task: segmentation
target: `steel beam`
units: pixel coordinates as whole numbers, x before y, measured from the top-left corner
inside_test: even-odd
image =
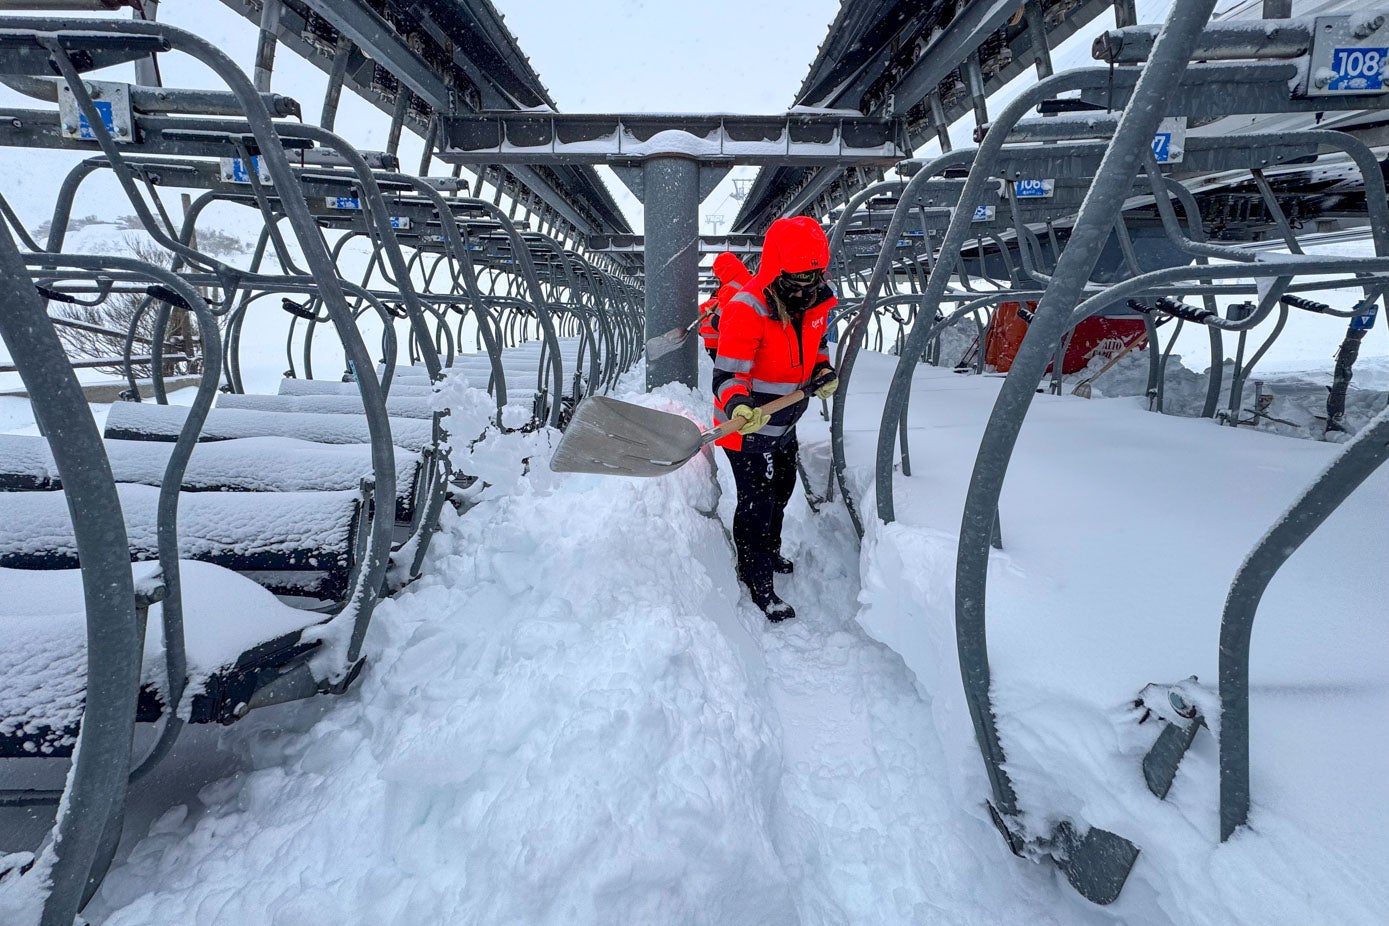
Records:
[[[422,98],[436,111],[451,112],[454,107],[453,95],[448,86],[426,62],[412,50],[386,20],[365,4],[354,0],[302,0],[306,5],[388,70],[402,83]]]
[[[866,164],[890,165],[909,156],[900,119],[826,115],[693,115],[675,114],[595,115],[503,112],[480,115],[455,115],[443,120],[442,134],[445,144],[439,156],[449,163],[492,164],[637,164],[649,157],[669,153],[698,159],[706,164],[787,165]]]
[[[727,235],[717,236],[701,235],[698,239],[698,249],[700,254],[715,254],[727,251],[738,253],[759,253],[763,242],[760,235]],[[589,235],[585,244],[587,251],[594,253],[643,253],[646,247],[644,235]]]

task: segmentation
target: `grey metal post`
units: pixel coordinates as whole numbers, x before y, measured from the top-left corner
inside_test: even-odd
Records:
[[[1000,812],[1008,816],[1017,812],[1016,796],[1003,765],[1004,754],[990,703],[986,627],[987,566],[997,507],[1012,450],[1053,348],[1070,323],[1071,307],[1076,305],[1141,164],[1141,153],[1150,150],[1151,141],[1216,0],[1176,0],[1154,45],[1147,67],[1143,70],[1077,218],[1074,229],[1001,390],[980,445],[965,504],[957,556],[956,605],[957,643],[963,680],[976,733]],[[988,133],[1007,132],[1011,125],[1000,122]],[[987,168],[981,155],[971,176]],[[960,209],[972,207],[973,201],[961,196]]]
[[[333,131],[351,48],[350,43],[344,40],[340,40],[334,57],[333,64],[328,77],[319,124],[324,130]]]
[[[436,113],[430,118],[423,146],[423,150],[420,167],[418,171],[418,176],[428,176],[439,128],[439,119]]]
[[[54,837],[40,858],[34,877],[46,867],[51,889],[44,905],[41,926],[72,926],[105,825],[122,811],[128,774],[142,651],[135,615],[134,585],[129,564],[129,544],[110,466],[89,407],[9,231],[0,235],[0,288],[10,296],[7,310],[0,314],[0,335],[15,358],[38,420],[49,442],[64,488],[81,565],[87,625],[87,678],[84,713],[64,801],[54,825]]]
[[[650,339],[678,327],[688,326],[697,318],[698,254],[699,163],[693,159],[680,156],[659,156],[646,160],[643,166],[645,218],[645,338]],[[648,390],[673,382],[697,387],[697,338],[687,338],[679,349],[653,361],[648,358],[646,380]]]
[[[1026,25],[1033,41],[1037,76],[1040,80],[1052,75],[1053,67],[1046,32],[1043,12],[1040,0],[1026,0],[1023,9]]]
[[[929,97],[930,110],[938,141],[942,153],[948,153],[952,150],[952,146],[949,134],[949,124],[938,92],[932,92]]]
[[[255,89],[262,92],[270,92],[273,66],[277,42],[277,31],[283,9],[282,0],[264,0],[259,25],[259,36],[253,75]]]
[[[971,98],[976,123],[976,127],[988,124],[987,94],[985,90],[984,81],[977,52],[972,52],[964,63],[963,68]]]
[[[397,154],[402,131],[405,119],[408,112],[411,93],[404,85],[397,87],[397,93],[393,109],[391,122],[389,127],[386,148],[387,153],[393,155]]]
[[[1370,422],[1261,539],[1242,564],[1228,594],[1222,618],[1219,648],[1219,692],[1221,701],[1220,746],[1220,826],[1222,842],[1247,822],[1250,807],[1248,670],[1253,621],[1264,590],[1288,558],[1389,456],[1389,411],[1384,411]]]
[[[150,86],[161,86],[161,81],[156,56],[152,54],[135,62],[136,84]],[[138,20],[149,21],[155,21],[157,16],[159,0],[144,0],[140,8],[132,9],[132,17]]]

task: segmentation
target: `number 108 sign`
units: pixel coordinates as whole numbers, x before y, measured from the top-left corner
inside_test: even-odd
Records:
[[[1335,75],[1326,88],[1332,91],[1364,91],[1384,89],[1383,70],[1389,52],[1389,48],[1338,47],[1333,50],[1332,65]]]

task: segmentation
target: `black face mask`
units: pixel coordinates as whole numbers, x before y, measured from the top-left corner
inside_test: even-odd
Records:
[[[770,287],[778,302],[789,314],[798,314],[802,313],[820,301],[821,290],[823,285],[823,276],[816,276],[812,282],[805,283],[794,280],[786,275],[780,275],[772,281]]]

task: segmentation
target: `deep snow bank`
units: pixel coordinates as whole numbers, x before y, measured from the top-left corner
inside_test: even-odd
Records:
[[[1022,434],[1000,505],[1005,548],[991,557],[988,605],[993,701],[1009,768],[1025,811],[1044,831],[1047,820],[1067,816],[1121,833],[1143,849],[1125,892],[1105,913],[1129,924],[1379,924],[1388,905],[1385,790],[1386,754],[1377,733],[1389,711],[1389,645],[1378,627],[1389,585],[1382,570],[1364,569],[1365,558],[1389,546],[1389,471],[1378,474],[1294,556],[1266,594],[1254,632],[1251,706],[1254,809],[1250,827],[1226,845],[1218,842],[1217,752],[1211,735],[1201,733],[1165,802],[1147,793],[1138,763],[1158,731],[1128,706],[1145,683],[1173,683],[1193,673],[1214,684],[1221,605],[1235,570],[1253,543],[1338,448],[1135,411],[1130,401],[1039,396]],[[989,792],[961,688],[954,636],[954,562],[963,498],[978,441],[1000,380],[919,369],[910,409],[914,476],[896,479],[897,522],[887,525],[867,516],[860,623],[902,655],[931,702],[958,799],[981,801]],[[863,354],[850,401],[852,421],[876,423],[894,358]],[[849,456],[857,499],[872,513],[874,427],[849,430]]]
[[[709,467],[700,459],[666,480],[619,480],[550,474],[545,465],[555,433],[489,437],[472,448],[480,468],[513,473],[511,480],[483,491],[465,517],[449,517],[422,580],[378,610],[369,639],[371,662],[356,690],[328,707],[308,705],[252,717],[232,730],[253,771],[203,789],[197,806],[172,808],[111,875],[91,911],[104,924],[518,923],[771,923],[795,921],[788,885],[768,836],[767,820],[779,772],[779,737],[763,712],[759,683],[709,613],[732,613],[735,601],[711,579],[703,561],[729,559],[719,523],[699,513],[713,504]]]

